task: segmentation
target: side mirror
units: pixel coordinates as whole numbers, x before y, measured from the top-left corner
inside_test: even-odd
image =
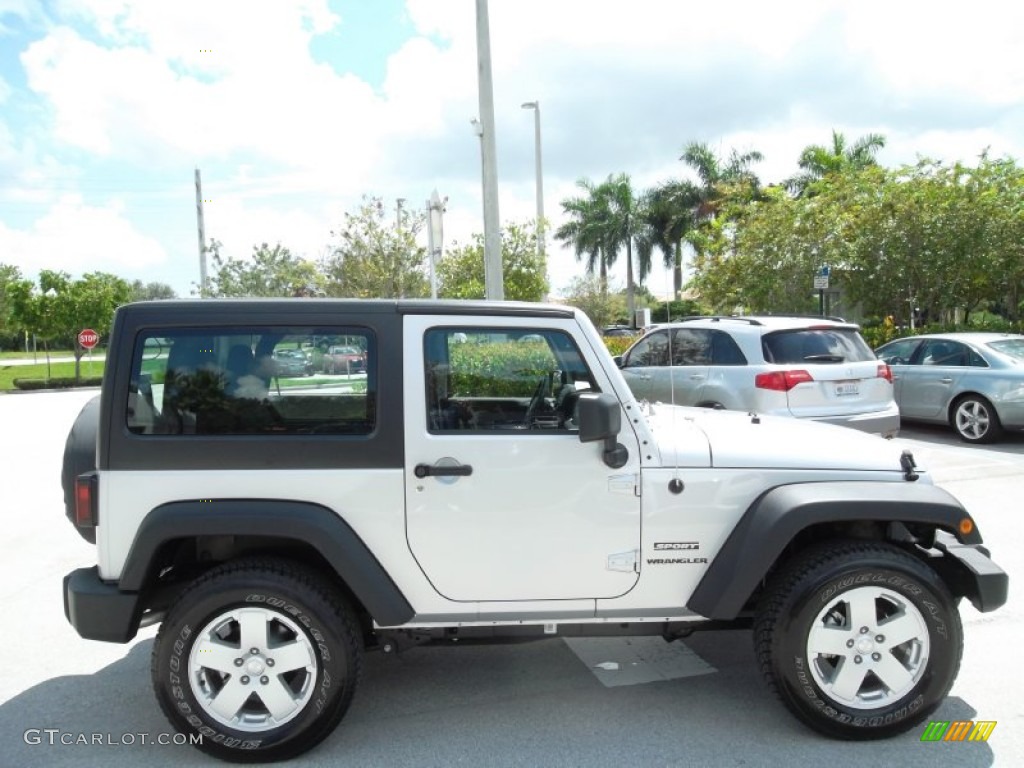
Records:
[[[614,362],[619,369],[623,368],[624,363],[622,355],[617,355],[612,358]]]
[[[607,466],[617,470],[628,462],[628,450],[616,441],[621,425],[621,409],[617,398],[609,393],[584,393],[579,395],[577,420],[579,425],[579,440],[584,443],[604,440],[603,459]]]

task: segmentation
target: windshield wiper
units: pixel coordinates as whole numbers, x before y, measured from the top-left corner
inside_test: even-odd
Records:
[[[839,363],[844,362],[845,358],[841,355],[829,354],[816,354],[803,357],[804,362],[805,361]]]

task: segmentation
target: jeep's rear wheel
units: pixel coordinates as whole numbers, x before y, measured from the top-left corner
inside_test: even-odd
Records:
[[[291,758],[312,748],[330,733],[343,716],[353,697],[361,662],[355,627],[350,610],[319,576],[285,561],[260,559],[224,565],[205,574],[184,592],[163,623],[152,652],[153,686],[162,709],[179,732],[203,736],[199,748],[219,758],[237,762],[267,762]]]
[[[777,574],[763,596],[755,624],[755,647],[763,674],[788,708],[808,726],[829,736],[851,739],[883,738],[912,728],[936,709],[950,689],[958,670],[962,652],[962,627],[955,603],[944,583],[932,569],[893,545],[867,542],[834,542],[809,551]]]

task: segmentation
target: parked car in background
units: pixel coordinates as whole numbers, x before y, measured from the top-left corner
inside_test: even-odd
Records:
[[[987,443],[998,439],[1006,429],[1024,429],[1024,336],[1013,334],[965,332],[944,334],[930,334],[898,339],[880,347],[876,354],[892,368],[896,398],[902,417],[908,420],[950,424],[964,442]]]
[[[632,337],[638,335],[639,331],[636,329],[623,325],[613,325],[604,327],[601,330],[602,336],[609,337]]]
[[[296,349],[280,349],[274,351],[273,356],[277,376],[305,376],[310,375],[314,372],[312,363],[303,351]]]
[[[807,418],[838,424],[889,437],[898,433],[900,419],[888,366],[878,360],[860,334],[858,325],[833,319],[765,316],[694,318],[662,325],[648,332],[616,360],[636,397],[641,400]]]
[[[330,346],[323,359],[323,368],[326,373],[331,374],[365,372],[366,368],[366,358],[364,353],[356,347],[350,346]]]

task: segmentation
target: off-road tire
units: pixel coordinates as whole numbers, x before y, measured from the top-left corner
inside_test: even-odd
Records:
[[[862,740],[888,737],[912,728],[933,712],[947,695],[959,668],[963,646],[961,621],[953,598],[939,576],[921,561],[895,546],[882,542],[833,541],[813,547],[782,568],[769,583],[759,603],[754,629],[755,654],[767,683],[797,718],[813,729],[830,737]],[[836,648],[835,655],[819,652],[822,647]],[[900,687],[888,688],[884,677]],[[902,636],[909,636],[905,642],[895,642]]]
[[[214,568],[187,587],[168,614],[154,644],[151,669],[153,686],[160,706],[178,733],[203,736],[199,749],[226,761],[251,763],[290,759],[312,748],[332,732],[350,705],[361,669],[361,645],[352,612],[342,597],[318,574],[287,560],[261,558],[241,560]],[[254,692],[234,709],[235,719],[218,718],[214,704],[216,697],[230,689],[244,697],[243,682]],[[273,669],[275,648],[282,656],[287,649],[305,659],[295,670]],[[264,642],[246,641],[245,628],[259,629],[262,621]],[[261,683],[266,696],[278,695],[276,711],[260,697]],[[230,659],[221,663],[213,660],[222,652]],[[293,699],[280,699],[281,690]]]

